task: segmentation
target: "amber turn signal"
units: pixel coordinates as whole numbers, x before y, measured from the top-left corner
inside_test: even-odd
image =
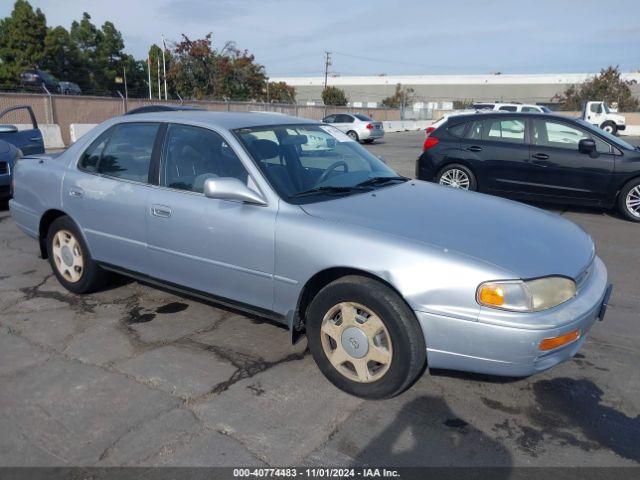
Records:
[[[580,330],[575,330],[557,337],[546,338],[542,340],[539,345],[539,349],[545,351],[554,349],[562,346],[572,342],[580,338]]]
[[[503,288],[501,286],[493,284],[486,284],[481,287],[479,294],[479,299],[482,304],[496,306],[502,306],[504,303],[504,298],[505,296]]]

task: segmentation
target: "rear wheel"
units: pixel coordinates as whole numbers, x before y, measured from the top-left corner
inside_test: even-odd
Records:
[[[52,223],[47,234],[47,252],[52,269],[58,280],[66,289],[74,293],[88,293],[94,291],[103,285],[106,279],[106,274],[91,257],[83,238],[74,222],[68,216],[62,216]]]
[[[640,177],[627,183],[620,192],[618,199],[618,208],[621,214],[627,219],[636,222],[640,222]]]
[[[364,143],[368,144],[372,144],[373,143],[375,139],[366,139],[365,141],[364,139]]]
[[[357,142],[359,141],[359,139],[358,135],[355,131],[351,130],[352,131],[348,131],[347,134],[351,139]]]
[[[602,124],[601,129],[610,134],[615,135],[617,134],[618,129],[616,124],[612,122],[606,122]]]
[[[426,361],[426,348],[422,330],[414,314],[396,292],[381,283],[369,278],[357,276],[347,276],[333,282],[321,290],[312,301],[307,312],[307,331],[310,350],[322,373],[336,386],[346,392],[359,397],[371,399],[388,398],[399,394],[411,385],[422,371]]]
[[[471,171],[471,170],[464,166],[459,164],[451,164],[443,168],[438,174],[436,178],[438,184],[454,188],[474,191],[477,190],[477,184],[475,176]]]

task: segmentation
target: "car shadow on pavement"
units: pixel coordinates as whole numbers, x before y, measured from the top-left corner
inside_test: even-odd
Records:
[[[360,466],[427,467],[498,467],[491,470],[491,479],[509,478],[512,464],[512,456],[502,443],[484,433],[473,425],[470,419],[459,418],[440,396],[423,395],[413,399],[402,405],[394,420],[354,456],[355,464]],[[442,471],[445,475],[453,472]]]

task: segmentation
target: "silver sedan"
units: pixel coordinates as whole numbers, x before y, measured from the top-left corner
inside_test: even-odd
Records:
[[[59,282],[77,295],[100,288],[108,278],[107,272],[117,272],[277,320],[290,328],[293,340],[306,333],[312,355],[325,376],[340,389],[367,399],[399,395],[419,377],[425,366],[521,377],[549,368],[575,355],[596,319],[602,319],[610,290],[605,266],[596,255],[591,238],[577,226],[556,215],[506,200],[403,178],[345,134],[331,126],[292,117],[256,114],[185,111],[130,115],[105,122],[57,157],[27,157],[17,161],[11,213],[24,232],[37,239]]]

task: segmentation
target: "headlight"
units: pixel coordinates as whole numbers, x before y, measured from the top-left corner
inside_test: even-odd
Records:
[[[484,306],[506,310],[525,312],[532,312],[544,310],[557,306],[573,298],[576,293],[576,286],[574,281],[565,277],[554,276],[530,280],[499,281],[485,282],[478,287],[476,296],[478,303]]]

